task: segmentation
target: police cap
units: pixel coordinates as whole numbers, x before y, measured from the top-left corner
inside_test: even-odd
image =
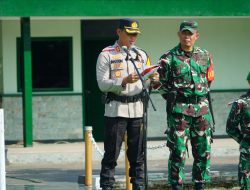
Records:
[[[195,33],[196,30],[197,32],[198,27],[198,23],[195,21],[185,21],[181,22],[179,31],[181,32],[185,30],[187,30],[191,32],[191,33]]]
[[[124,18],[126,19],[120,19],[119,23],[119,27],[120,29],[124,29],[128,34],[133,34],[137,33],[137,34],[141,33],[139,29],[139,22],[136,20],[128,18]]]

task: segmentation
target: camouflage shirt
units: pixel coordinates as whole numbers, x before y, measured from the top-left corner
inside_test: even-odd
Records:
[[[240,150],[241,152],[250,154],[250,90],[248,90],[247,94],[246,94],[242,96],[236,101],[233,104],[227,120],[226,130],[229,136],[230,136],[237,141],[240,145]]]
[[[210,53],[206,50],[202,49],[198,47],[194,47],[192,52],[186,52],[182,50],[180,44],[163,55],[162,55],[159,61],[160,68],[158,71],[160,75],[160,81],[162,85],[160,89],[159,88],[160,92],[163,96],[170,91],[177,91],[177,96],[190,97],[205,97],[209,90],[209,82],[212,82],[214,78],[214,74],[212,60]],[[173,112],[180,113],[196,117],[205,114],[208,110],[208,102],[206,99],[198,104],[191,104],[183,102],[179,103],[177,102],[173,108]]]

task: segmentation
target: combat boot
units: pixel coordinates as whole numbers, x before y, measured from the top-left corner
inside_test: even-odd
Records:
[[[179,184],[173,184],[171,185],[172,189],[173,190],[182,190],[183,189],[183,185]]]
[[[143,185],[138,184],[134,184],[133,182],[132,187],[132,189],[135,190],[144,190],[144,189]]]
[[[205,184],[203,183],[195,183],[195,188],[193,189],[198,190],[204,190],[205,186]]]

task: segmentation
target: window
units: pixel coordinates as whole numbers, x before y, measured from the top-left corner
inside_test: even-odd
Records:
[[[35,37],[31,38],[32,70],[32,85],[33,91],[68,91],[73,90],[72,79],[72,37]],[[18,80],[18,91],[22,91],[22,65],[20,55],[21,48],[20,39],[19,37],[17,40],[17,60],[18,76],[17,74]]]

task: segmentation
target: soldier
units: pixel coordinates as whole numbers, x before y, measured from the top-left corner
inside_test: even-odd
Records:
[[[210,168],[210,155],[212,139],[213,127],[212,119],[207,96],[210,89],[210,85],[214,78],[214,74],[212,60],[210,53],[206,50],[199,47],[194,46],[195,42],[199,38],[198,25],[197,21],[183,21],[180,25],[178,35],[180,42],[177,46],[163,54],[159,60],[160,67],[158,71],[160,75],[160,81],[162,85],[160,89],[163,98],[167,100],[167,120],[168,126],[166,131],[167,137],[167,146],[169,147],[170,153],[168,164],[168,180],[174,190],[183,189],[184,177],[184,170],[188,140],[191,140],[192,152],[194,159],[192,174],[193,180],[195,184],[195,189],[199,190],[204,188],[204,184],[210,180],[209,174]]]
[[[239,143],[240,147],[240,154],[238,170],[238,176],[239,184],[241,188],[241,190],[249,190],[250,188],[250,89],[249,89],[246,94],[242,95],[239,99],[234,102],[233,102],[231,110],[228,117],[226,126],[226,130],[229,136],[233,138],[235,141]],[[250,85],[250,71],[247,77],[248,82]]]
[[[127,154],[130,165],[129,175],[130,175],[133,186],[133,190],[138,190],[143,189],[144,177],[144,168],[143,131],[143,113],[144,109],[142,100],[143,96],[142,89],[143,87],[135,68],[131,61],[131,58],[135,60],[136,67],[141,71],[150,63],[148,55],[142,50],[134,46],[138,35],[140,33],[138,21],[131,19],[121,19],[117,31],[118,39],[114,45],[104,48],[98,58],[96,67],[98,84],[101,91],[107,93],[107,97],[105,99],[105,114],[104,121],[105,133],[104,146],[105,152],[104,157],[102,160],[102,166],[100,176],[100,185],[102,189],[109,190],[114,188],[113,186],[115,181],[114,176],[115,169],[120,151],[125,132],[127,131],[128,139],[128,147]],[[159,79],[159,75],[157,73],[150,75],[150,79],[146,80],[144,84],[148,87],[152,81]]]

